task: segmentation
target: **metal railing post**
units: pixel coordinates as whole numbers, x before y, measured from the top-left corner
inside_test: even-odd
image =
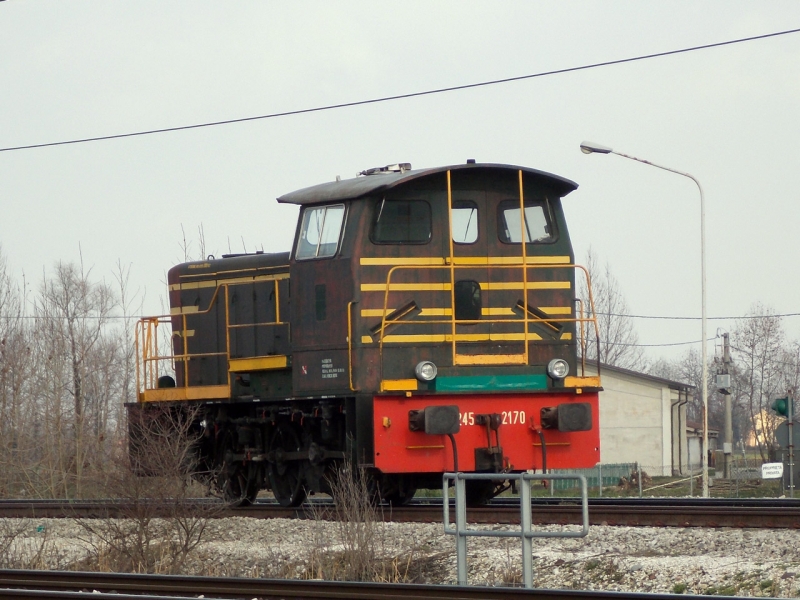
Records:
[[[523,479],[520,483],[520,521],[522,533],[522,547],[523,579],[524,587],[529,589],[533,587],[533,555],[532,550],[533,538],[524,534],[532,530],[531,501],[531,481]]]
[[[467,559],[466,514],[466,503],[465,482],[457,472],[455,476],[456,498],[457,561],[458,581],[459,585],[468,585]]]

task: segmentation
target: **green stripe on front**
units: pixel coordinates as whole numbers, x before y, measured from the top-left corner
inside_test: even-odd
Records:
[[[487,375],[454,377],[440,376],[435,379],[432,386],[435,391],[440,392],[465,391],[500,391],[523,390],[540,390],[547,389],[547,375],[541,374],[532,374],[530,375]]]

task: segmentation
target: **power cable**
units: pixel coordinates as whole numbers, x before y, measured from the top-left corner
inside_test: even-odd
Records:
[[[697,344],[701,343],[701,340],[697,340],[671,343],[651,344],[616,342],[603,342],[601,338],[601,346],[637,347],[668,347],[688,345]],[[715,338],[709,338],[709,341],[713,340]]]
[[[765,39],[800,32],[800,28],[696,46],[620,59],[606,61],[525,75],[408,93],[369,99],[275,113],[195,124],[108,135],[10,147],[0,148],[0,152],[5,152],[117,139],[202,128],[297,115],[379,103],[495,85],[536,78],[628,63],[753,41]]]
[[[685,320],[700,321],[703,317],[668,316],[646,315],[636,315],[617,313],[594,312],[598,316],[608,316],[637,319],[652,320]],[[707,317],[707,320],[732,320],[749,319],[772,318],[795,317],[800,315],[800,313],[783,313],[779,314],[755,315],[731,316],[727,316]]]

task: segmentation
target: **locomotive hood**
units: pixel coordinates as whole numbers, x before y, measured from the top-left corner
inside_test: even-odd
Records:
[[[525,175],[550,188],[561,197],[575,190],[579,185],[568,179],[547,172],[520,166],[497,164],[482,164],[468,163],[437,168],[380,172],[350,179],[319,184],[283,195],[277,198],[277,202],[301,205],[322,203],[354,199],[379,194],[410,181],[450,171],[477,170],[505,172],[516,172],[521,170]]]

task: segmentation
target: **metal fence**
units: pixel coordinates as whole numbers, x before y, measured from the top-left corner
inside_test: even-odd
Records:
[[[612,496],[698,496],[702,494],[702,468],[698,465],[683,465],[682,473],[673,473],[672,467],[667,465],[645,465],[634,463],[599,464],[590,469],[552,470],[551,473],[583,475],[586,479],[590,497]],[[712,495],[733,497],[794,495],[790,488],[788,468],[785,463],[783,480],[762,480],[761,466],[764,461],[759,457],[730,455],[728,473],[724,477],[724,458],[719,454],[710,463],[709,482]],[[549,483],[549,495],[570,496],[578,492],[573,482],[558,479]],[[800,467],[795,466],[795,490],[800,482]],[[785,458],[779,455],[767,462],[786,462]]]
[[[601,482],[603,487],[617,486],[623,478],[630,478],[632,472],[637,470],[637,463],[620,463],[618,464],[599,464],[595,467],[590,469],[554,470],[551,472],[555,473],[571,475],[582,475],[586,480],[588,488],[597,490],[602,495]],[[551,489],[555,492],[568,490],[574,487],[574,483],[566,479],[556,479],[551,482]]]

